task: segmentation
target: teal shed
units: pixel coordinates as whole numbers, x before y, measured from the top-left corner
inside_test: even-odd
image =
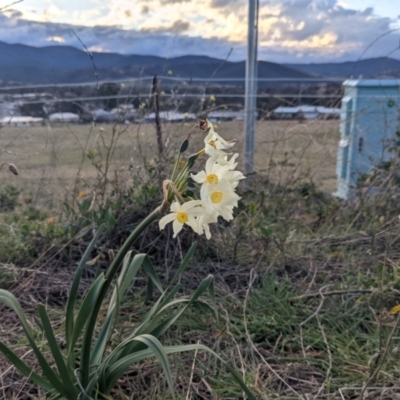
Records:
[[[344,89],[344,96],[342,100],[340,119],[340,140],[338,149],[336,173],[337,177],[337,190],[334,195],[343,199],[349,198],[360,176],[369,172],[373,166],[382,161],[388,161],[390,157],[389,146],[400,127],[400,80],[382,80],[360,79],[358,80],[347,80],[343,83]]]

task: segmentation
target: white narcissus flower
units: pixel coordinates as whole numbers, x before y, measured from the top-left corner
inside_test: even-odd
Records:
[[[228,161],[228,156],[225,156],[223,160],[219,160],[222,161],[221,165],[225,165],[229,166],[229,170],[234,170],[236,167],[238,163],[237,161],[236,163],[236,159],[239,155],[238,153],[234,153],[230,159]],[[219,161],[216,162],[220,163]]]
[[[218,164],[211,156],[206,163],[205,171],[202,171],[195,175],[191,174],[191,178],[196,182],[206,185],[212,185],[219,182],[221,179],[225,179],[226,172],[229,172],[229,165],[224,165]]]
[[[237,164],[236,159],[238,156],[237,152],[230,158],[231,153],[227,154],[224,150],[230,149],[234,144],[233,142],[228,142],[215,132],[212,124],[208,121],[200,121],[200,129],[207,131],[207,135],[204,140],[205,144],[205,149],[196,154],[196,158],[204,153],[210,156],[206,163],[205,170],[195,174],[191,174],[191,178],[197,183],[201,184],[200,196],[202,200],[193,200],[182,204],[175,202],[171,204],[171,213],[163,217],[159,222],[160,229],[164,229],[169,222],[173,222],[174,239],[182,229],[185,224],[191,226],[194,231],[200,235],[204,233],[207,239],[211,239],[210,224],[218,222],[218,217],[221,216],[228,221],[233,219],[233,209],[238,206],[239,197],[234,190],[237,186],[240,180],[245,178],[241,172],[235,170]]]
[[[189,225],[197,234],[199,231],[199,226],[196,217],[210,213],[201,206],[203,201],[197,200],[193,200],[182,204],[180,204],[177,202],[173,202],[170,207],[171,213],[167,215],[160,219],[159,224],[160,230],[163,230],[168,223],[173,222],[173,231],[174,233],[173,238],[175,238],[182,229],[184,224]]]
[[[235,189],[238,185],[240,180],[245,179],[245,176],[239,171],[227,171],[225,175],[225,179],[229,182],[232,188]]]
[[[245,179],[245,176],[239,171],[233,171],[235,167],[239,164],[235,161],[239,154],[235,153],[228,161],[228,157],[223,158],[223,162],[222,164],[219,160],[218,162],[221,166],[222,165],[227,168],[227,172],[224,175],[224,179],[228,180],[229,182],[232,186],[232,188],[236,188],[238,186],[239,180]]]
[[[230,154],[218,149],[216,149],[210,145],[205,144],[205,153],[211,157],[214,161],[221,165],[227,165],[227,159]]]
[[[209,210],[207,214],[202,215],[197,218],[198,226],[199,229],[198,234],[200,234],[204,233],[207,239],[211,239],[211,234],[209,224],[218,222],[218,213],[214,210]]]
[[[209,158],[206,163],[205,170],[206,171],[202,171],[195,175],[191,174],[191,178],[196,182],[202,184],[201,191],[201,198],[205,197],[208,186],[216,184],[224,180],[230,183],[232,190],[238,186],[239,180],[245,179],[244,175],[239,171],[230,171],[237,165],[231,163],[224,165],[217,163],[213,158]]]
[[[232,210],[233,212],[233,207],[237,207],[240,197],[236,194],[229,183],[225,180],[224,180],[216,184],[206,186],[207,190],[203,192],[202,199],[206,208],[210,210],[214,210],[226,220],[228,221],[233,219]]]
[[[207,125],[208,133],[204,140],[205,146],[205,153],[216,160],[220,160],[223,165],[225,162],[225,158],[228,154],[223,151],[228,149],[232,147],[235,143],[230,143],[223,139],[219,134],[215,132],[212,124],[207,120]]]

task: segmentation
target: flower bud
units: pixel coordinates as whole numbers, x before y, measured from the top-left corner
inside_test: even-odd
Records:
[[[199,124],[199,128],[202,130],[204,130],[204,131],[208,129],[208,122],[205,120],[200,120]]]
[[[187,163],[188,169],[192,168],[195,162],[198,157],[198,154],[191,154],[193,155],[189,156]]]
[[[186,190],[185,194],[184,192],[184,197],[186,197],[193,198],[194,196],[194,192],[190,190]]]
[[[190,176],[187,178],[187,182],[186,182],[188,187],[195,187],[194,181]]]
[[[8,164],[9,170],[11,172],[15,175],[19,175],[19,173],[17,167],[13,164]]]
[[[179,151],[180,153],[184,153],[187,149],[189,144],[189,142],[186,138],[182,143]]]

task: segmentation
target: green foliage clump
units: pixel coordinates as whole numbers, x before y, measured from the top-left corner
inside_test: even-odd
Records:
[[[20,193],[20,192],[15,186],[11,185],[5,185],[7,186],[1,188],[0,191],[0,213],[11,212],[9,211],[14,211],[18,204],[18,197]]]

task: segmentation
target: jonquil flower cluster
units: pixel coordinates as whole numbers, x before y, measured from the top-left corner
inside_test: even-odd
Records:
[[[236,159],[238,155],[225,152],[235,144],[223,139],[219,134],[215,132],[212,124],[208,121],[202,121],[200,127],[208,133],[204,140],[205,146],[204,153],[209,156],[204,170],[196,174],[190,174],[193,181],[201,185],[199,200],[193,199],[186,202],[183,202],[178,199],[173,202],[170,207],[170,213],[160,219],[159,224],[160,229],[164,229],[167,223],[173,222],[174,239],[182,229],[185,224],[190,226],[194,231],[200,235],[204,233],[208,240],[211,236],[209,224],[217,222],[218,217],[220,216],[227,221],[233,219],[233,210],[238,204],[239,196],[234,192],[240,180],[245,178],[241,172],[235,170],[237,164]]]

